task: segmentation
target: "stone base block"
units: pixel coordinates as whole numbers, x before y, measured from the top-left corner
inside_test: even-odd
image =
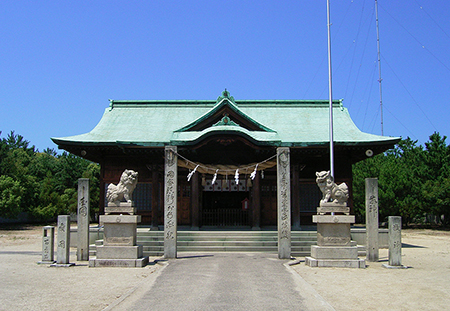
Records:
[[[329,206],[321,206],[317,208],[317,213],[322,215],[326,214],[335,213],[343,213],[347,215],[349,215],[350,211],[350,207],[349,207],[345,205],[333,205]]]
[[[132,259],[90,259],[89,262],[89,267],[129,267],[133,268],[134,267],[145,267],[148,263],[150,258],[146,257],[142,257],[144,258]]]
[[[382,267],[389,269],[406,269],[410,267],[407,266],[400,265],[398,266],[394,266],[387,264],[382,264]]]
[[[125,208],[134,206],[134,202],[132,201],[130,202],[108,202],[106,207],[125,207]]]
[[[317,244],[320,246],[350,246],[351,242],[351,238],[350,223],[317,223]]]
[[[75,266],[75,263],[59,264],[61,263],[53,263],[55,264],[51,264],[50,267],[65,267],[63,268]]]
[[[358,259],[358,248],[353,246],[320,246],[312,245],[311,248],[311,257],[317,259],[331,259],[335,260],[346,259]]]
[[[37,262],[37,264],[53,264],[57,262],[55,261],[41,261]]]
[[[122,224],[126,223],[131,224],[136,224],[141,222],[141,215],[100,215],[99,220],[101,225],[109,224],[109,223],[113,224],[117,224],[121,223]]]
[[[345,259],[341,260],[331,259],[318,259],[309,257],[305,257],[305,264],[311,267],[327,267],[348,268],[364,268],[366,267],[364,259]]]
[[[125,214],[134,215],[136,212],[136,208],[134,207],[116,206],[106,206],[105,209],[105,215],[114,214]]]
[[[355,223],[355,216],[353,215],[313,215],[313,222],[316,223],[332,223],[330,224],[345,223],[350,224]]]
[[[346,203],[330,202],[320,202],[320,207],[338,207],[336,208],[343,207],[347,207],[347,203],[345,202]]]
[[[97,259],[135,259],[139,258],[143,256],[143,245],[129,246],[107,246],[101,245],[103,246],[97,246],[96,249]]]

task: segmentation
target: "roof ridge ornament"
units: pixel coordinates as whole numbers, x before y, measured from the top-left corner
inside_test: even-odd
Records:
[[[219,102],[223,100],[224,99],[226,99],[235,104],[236,104],[234,97],[230,95],[230,92],[225,88],[226,89],[222,92],[221,96],[218,97],[216,102],[218,103]]]
[[[231,120],[228,114],[229,113],[225,113],[223,118],[219,121],[216,123],[212,125],[215,126],[238,126],[240,125]]]

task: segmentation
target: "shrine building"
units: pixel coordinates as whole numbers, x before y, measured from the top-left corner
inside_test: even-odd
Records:
[[[226,90],[215,100],[112,100],[97,126],[90,133],[60,138],[52,138],[59,148],[100,164],[100,213],[104,211],[106,187],[111,183],[117,184],[123,171],[129,169],[139,172],[138,183],[133,195],[138,214],[142,216],[142,223],[156,227],[164,225],[165,215],[176,215],[176,224],[196,229],[203,228],[258,228],[276,226],[282,205],[283,220],[287,218],[294,230],[311,223],[322,195],[315,181],[317,171],[329,170],[329,100],[235,100]],[[352,211],[352,164],[390,149],[399,141],[399,137],[387,137],[364,133],[356,127],[341,100],[335,100],[333,106],[335,175],[337,183],[346,182],[350,193],[349,205]],[[176,202],[170,202],[169,193],[171,197]]]

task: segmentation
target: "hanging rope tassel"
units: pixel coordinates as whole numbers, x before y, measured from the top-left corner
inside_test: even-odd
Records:
[[[198,164],[194,169],[194,170],[189,173],[187,177],[187,181],[190,181],[191,178],[196,171],[199,166]]]
[[[236,169],[235,175],[234,175],[236,186],[240,185],[239,184],[239,169]]]
[[[257,164],[254,170],[250,175],[251,180],[254,180],[256,176],[257,172],[257,169],[259,164]]]

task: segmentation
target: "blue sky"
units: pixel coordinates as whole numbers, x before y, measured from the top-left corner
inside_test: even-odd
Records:
[[[1,0],[0,5],[0,128],[3,138],[12,130],[23,136],[39,149],[56,148],[49,137],[63,137],[89,132],[98,122],[109,104],[108,99],[124,100],[139,99],[216,99],[226,87],[236,99],[328,99],[327,36],[326,0],[258,1],[188,1],[33,1]],[[450,86],[450,2],[442,0],[379,1],[384,136],[410,137],[423,144],[434,131],[450,136],[449,108]],[[356,125],[365,132],[381,135],[381,127],[374,0],[331,0],[333,91],[334,99],[343,99]]]

